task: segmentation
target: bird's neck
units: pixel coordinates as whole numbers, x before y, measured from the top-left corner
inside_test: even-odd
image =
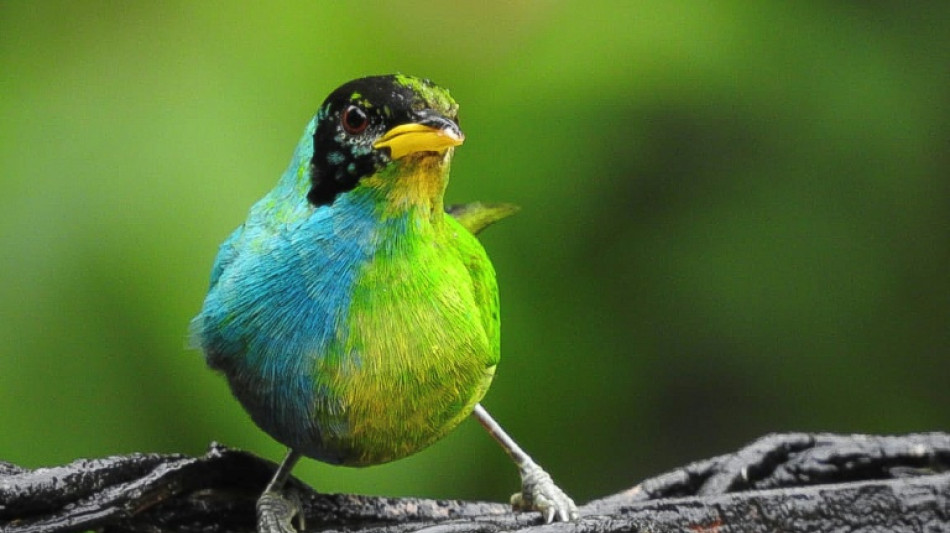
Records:
[[[361,181],[361,186],[366,188],[375,198],[382,218],[402,218],[408,215],[412,218],[428,219],[438,225],[444,217],[443,197],[448,181],[451,153],[447,153],[441,157],[430,156],[417,158],[413,157],[406,158]]]

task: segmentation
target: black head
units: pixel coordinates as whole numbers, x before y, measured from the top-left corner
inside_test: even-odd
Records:
[[[402,125],[420,125],[433,132],[445,132],[457,141],[439,148],[458,145],[463,137],[457,126],[457,105],[446,90],[428,80],[400,75],[385,75],[358,79],[345,84],[329,95],[317,113],[310,170],[312,185],[307,198],[315,206],[331,204],[340,193],[353,189],[363,177],[369,176],[403,156],[389,140],[380,143],[380,139],[392,139],[404,129],[393,130]],[[423,150],[414,144],[409,150]]]

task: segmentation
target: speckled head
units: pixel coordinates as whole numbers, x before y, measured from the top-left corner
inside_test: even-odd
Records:
[[[461,143],[464,138],[458,126],[458,106],[447,90],[425,79],[397,74],[362,78],[346,83],[328,96],[317,113],[310,170],[311,186],[308,196],[310,203],[317,206],[331,204],[338,195],[354,188],[362,178],[372,175],[395,161],[411,155],[421,157],[438,156],[446,150]]]

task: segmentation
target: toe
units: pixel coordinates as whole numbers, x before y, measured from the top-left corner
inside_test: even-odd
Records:
[[[292,524],[292,520],[299,512],[298,505],[276,492],[267,491],[261,496],[257,503],[258,533],[297,533]]]

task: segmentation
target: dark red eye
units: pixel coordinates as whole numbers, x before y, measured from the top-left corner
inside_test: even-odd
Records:
[[[358,134],[364,131],[369,126],[369,119],[364,110],[358,106],[354,105],[350,105],[344,112],[342,118],[342,124],[345,131],[350,134]]]

